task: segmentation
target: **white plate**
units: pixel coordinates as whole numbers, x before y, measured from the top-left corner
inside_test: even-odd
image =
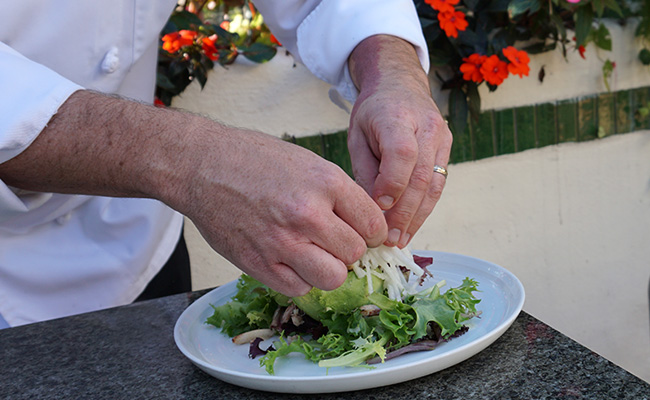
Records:
[[[466,276],[479,281],[479,292],[475,295],[482,300],[477,307],[483,314],[465,323],[471,328],[465,334],[439,346],[434,350],[407,354],[378,365],[375,369],[338,367],[327,370],[307,360],[299,353],[276,361],[275,375],[269,375],[259,364],[259,360],[248,358],[248,345],[234,345],[230,338],[213,326],[204,323],[213,312],[210,303],[217,306],[228,302],[236,292],[236,281],[231,282],[209,292],[190,305],[182,314],[175,325],[174,336],[178,349],[197,366],[209,374],[222,380],[239,386],[266,391],[288,393],[323,393],[349,391],[389,385],[413,379],[439,371],[465,360],[483,350],[501,336],[513,322],[523,307],[525,295],[523,285],[512,273],[497,265],[471,257],[447,253],[427,251],[414,251],[417,255],[434,257],[434,264],[427,269],[435,276],[428,281],[429,286],[445,278],[448,285],[441,290],[459,285]]]

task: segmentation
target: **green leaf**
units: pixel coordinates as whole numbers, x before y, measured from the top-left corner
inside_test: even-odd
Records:
[[[605,3],[604,0],[592,0],[593,9],[599,17],[602,17],[605,7]]]
[[[620,17],[624,17],[624,14],[617,0],[604,0],[605,5],[610,9],[617,13]]]
[[[449,98],[449,124],[453,134],[458,135],[463,134],[467,126],[468,108],[467,98],[464,92],[459,88],[453,88],[450,93]]]
[[[591,31],[594,18],[593,8],[587,5],[586,5],[579,8],[576,12],[576,28],[575,26],[576,41],[578,46],[585,45]]]
[[[513,19],[520,15],[527,13],[531,14],[537,12],[541,7],[540,0],[512,0],[508,6],[507,10],[510,19]]]
[[[195,14],[185,10],[173,13],[169,20],[174,26],[176,31],[186,29],[196,29],[203,24],[202,20]]]
[[[415,340],[422,338],[427,334],[427,326],[429,322],[436,322],[441,328],[443,337],[452,334],[462,327],[457,322],[455,317],[457,312],[448,305],[443,297],[439,297],[435,299],[424,298],[417,301],[413,304],[417,316],[414,328],[416,333],[413,338]]]
[[[237,284],[237,293],[233,296],[232,301],[218,307],[213,307],[214,311],[212,316],[207,319],[206,323],[222,329],[224,333],[232,337],[252,329],[263,328],[269,328],[275,311],[277,307],[277,303],[273,300],[263,284],[246,275],[242,275]]]
[[[562,21],[561,17],[554,13],[550,15],[550,18],[554,25],[560,38],[562,41],[566,40],[567,36],[566,28],[563,21]]]
[[[436,49],[434,48],[429,50],[430,61],[432,66],[444,66],[449,65],[453,58],[451,54],[441,49]]]
[[[646,48],[645,48],[641,50],[640,51],[638,55],[639,59],[643,65],[650,65],[650,50]]]
[[[598,28],[592,32],[592,37],[595,45],[598,47],[607,51],[612,51],[612,41],[609,30],[605,25],[601,23]]]
[[[242,48],[239,49],[244,56],[248,59],[255,62],[259,63],[263,63],[268,61],[274,57],[277,51],[276,47],[266,45],[261,43],[253,43],[251,46]]]
[[[467,86],[467,90],[468,108],[470,117],[474,123],[478,123],[479,117],[480,116],[481,100],[480,95],[478,91],[478,85],[473,82],[469,82]]]

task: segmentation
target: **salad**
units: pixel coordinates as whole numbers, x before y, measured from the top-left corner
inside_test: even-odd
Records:
[[[250,358],[261,356],[259,363],[270,374],[274,374],[275,360],[293,353],[300,353],[321,367],[356,366],[372,368],[372,364],[382,362],[409,352],[431,350],[440,344],[464,333],[470,329],[462,323],[481,314],[475,307],[481,301],[472,294],[478,290],[478,282],[466,277],[460,286],[440,291],[447,283],[443,280],[426,289],[421,287],[424,280],[433,278],[426,268],[434,259],[413,255],[405,249],[381,246],[367,251],[362,258],[349,268],[348,276],[343,285],[331,292],[314,288],[304,296],[291,298],[273,290],[247,275],[242,275],[237,283],[237,291],[229,303],[213,308],[213,314],[205,322],[219,328],[237,344],[248,344]],[[260,348],[260,342],[278,336],[268,348]]]

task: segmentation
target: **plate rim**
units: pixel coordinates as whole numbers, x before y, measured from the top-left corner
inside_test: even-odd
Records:
[[[373,375],[368,375],[368,370],[362,369],[341,375],[305,376],[293,376],[259,375],[247,372],[229,370],[210,363],[194,355],[181,341],[183,323],[190,313],[195,311],[200,314],[199,307],[210,307],[213,301],[210,296],[219,291],[226,291],[232,287],[236,286],[236,279],[211,290],[189,305],[178,318],[174,327],[174,340],[179,350],[194,364],[203,371],[220,380],[240,386],[252,389],[283,393],[328,393],[366,389],[372,387],[384,386],[405,381],[405,379],[385,379],[385,375],[390,376],[394,370],[403,368],[402,364],[373,371]],[[500,337],[512,324],[523,308],[525,300],[525,289],[520,280],[509,270],[497,264],[476,257],[448,252],[429,250],[413,250],[411,253],[422,256],[433,256],[435,261],[459,262],[463,259],[495,268],[509,277],[514,286],[520,293],[516,304],[510,304],[511,312],[507,315],[493,328],[485,334],[472,341],[445,353],[445,357],[450,362],[437,364],[434,368],[419,368],[424,364],[430,363],[430,359],[424,358],[408,364],[410,369],[418,372],[409,376],[408,380],[414,379],[440,371],[474,356],[486,348]],[[328,382],[337,382],[336,388],[330,390],[316,389],[307,385],[316,381],[321,385]],[[355,380],[360,377],[369,378],[367,384],[361,384]],[[292,390],[287,390],[286,384],[292,385]],[[468,352],[468,348],[474,348],[478,351]],[[252,380],[258,384],[248,384]],[[380,384],[375,383],[380,378]]]

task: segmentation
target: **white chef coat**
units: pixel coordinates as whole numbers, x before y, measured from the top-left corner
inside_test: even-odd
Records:
[[[156,200],[116,198],[29,192],[10,187],[0,180],[0,316],[13,326],[131,303],[166,261],[177,243],[182,225],[182,216]],[[36,138],[59,107],[73,92],[84,88],[152,102],[155,83],[155,66],[159,32],[173,9],[176,0],[59,0],[22,0],[3,4],[3,21],[0,27],[0,164],[23,152]],[[347,58],[357,44],[371,35],[383,33],[402,37],[415,45],[423,67],[428,70],[428,56],[418,20],[411,0],[311,0],[292,0],[286,1],[256,0],[256,5],[278,39],[318,77],[330,83],[347,99],[353,101],[357,94],[347,69]]]

